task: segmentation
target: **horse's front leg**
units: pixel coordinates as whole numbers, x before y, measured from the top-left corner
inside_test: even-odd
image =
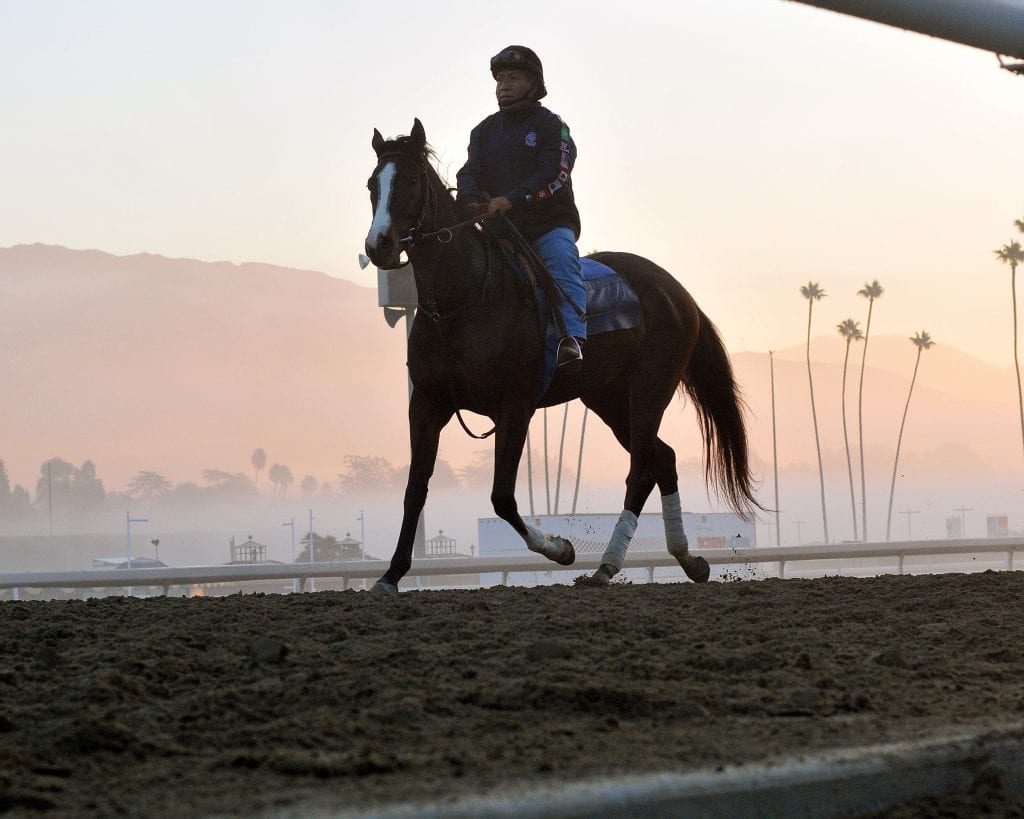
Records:
[[[575,551],[570,541],[559,536],[546,536],[539,530],[525,522],[519,514],[514,493],[517,473],[527,435],[532,409],[526,406],[509,408],[496,423],[494,478],[491,499],[496,514],[511,525],[526,543],[530,550],[537,552],[562,565],[571,565],[575,560]]]
[[[404,499],[403,520],[397,544],[389,568],[381,579],[374,584],[372,591],[397,592],[399,581],[410,569],[417,526],[427,497],[429,480],[434,470],[441,431],[451,418],[454,411],[449,407],[441,405],[421,392],[414,389],[410,402],[409,415],[411,446],[411,457],[409,473]]]

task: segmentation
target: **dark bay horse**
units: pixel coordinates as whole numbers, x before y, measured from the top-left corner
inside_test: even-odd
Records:
[[[409,407],[411,459],[401,530],[390,567],[373,589],[393,592],[410,567],[415,532],[437,456],[440,432],[461,408],[489,417],[495,425],[495,468],[491,498],[495,513],[510,524],[533,550],[564,566],[576,559],[572,544],[559,536],[546,536],[521,519],[513,492],[531,417],[538,407],[555,405],[578,397],[609,426],[630,457],[623,511],[593,581],[604,584],[621,568],[641,510],[656,484],[661,494],[667,547],[693,581],[705,582],[711,573],[705,558],[690,554],[683,529],[674,450],[657,436],[662,417],[677,388],[691,398],[703,437],[706,478],[739,514],[749,521],[757,504],[752,492],[742,405],[727,354],[715,328],[678,281],[651,261],[629,253],[603,252],[591,256],[624,276],[640,299],[641,327],[593,335],[586,343],[582,367],[558,373],[541,401],[537,395],[544,354],[544,337],[535,289],[523,275],[494,262],[486,230],[459,220],[454,199],[434,167],[422,124],[416,119],[410,135],[386,141],[375,128],[372,143],[378,161],[368,182],[373,213],[365,252],[380,269],[398,268],[404,251],[413,267],[420,304],[409,336],[408,363],[413,389]]]

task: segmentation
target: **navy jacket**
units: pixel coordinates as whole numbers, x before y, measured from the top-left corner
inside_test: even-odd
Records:
[[[574,201],[571,177],[577,151],[566,124],[555,114],[538,103],[524,111],[498,112],[488,117],[471,131],[467,162],[457,174],[458,199],[462,203],[488,201],[490,197],[506,196],[513,206],[508,215],[525,238],[531,241],[557,227],[571,227],[578,240],[580,233],[580,217]]]

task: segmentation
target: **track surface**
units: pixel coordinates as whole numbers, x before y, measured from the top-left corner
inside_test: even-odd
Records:
[[[498,789],[631,773],[678,772],[835,748],[919,739],[963,727],[1003,727],[1024,717],[1024,573],[974,574],[688,584],[418,592],[383,597],[361,593],[0,603],[0,808],[19,814],[247,815],[315,802],[328,809],[370,809],[398,801],[450,799]]]

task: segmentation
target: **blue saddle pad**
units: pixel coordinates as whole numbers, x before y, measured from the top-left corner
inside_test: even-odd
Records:
[[[638,297],[626,280],[610,267],[588,258],[581,258],[582,275],[586,296],[587,332],[588,338],[605,332],[635,328],[641,323],[641,311]],[[545,359],[539,392],[540,397],[545,394],[554,376],[556,355],[560,336],[554,317],[547,310],[548,318],[545,341]]]

